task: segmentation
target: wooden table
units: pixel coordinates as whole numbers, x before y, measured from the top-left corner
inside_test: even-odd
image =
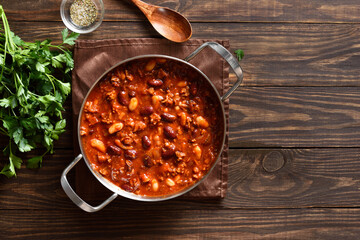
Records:
[[[60,176],[63,170],[72,160],[72,125],[68,126],[67,131],[56,144],[55,155],[47,157],[42,168],[34,171],[24,168],[18,171],[18,177],[10,179],[0,177],[0,239],[14,238],[25,239],[98,239],[106,237],[119,238],[171,239],[175,238],[198,239],[358,239],[360,235],[360,34],[360,1],[298,0],[230,0],[226,1],[188,0],[149,0],[149,2],[178,10],[191,20],[194,32],[193,38],[230,39],[231,50],[242,48],[246,55],[241,63],[245,72],[244,83],[230,99],[230,157],[228,195],[221,201],[204,201],[172,200],[160,203],[143,203],[119,198],[100,212],[92,214],[86,213],[76,207],[65,194],[60,185]],[[6,12],[12,29],[26,41],[49,38],[60,41],[60,32],[64,27],[59,14],[60,0],[34,1],[10,0],[1,2]],[[105,20],[99,29],[92,34],[81,36],[81,39],[97,39],[143,37],[160,37],[140,13],[128,0],[104,0],[106,9]],[[66,108],[67,120],[71,123],[71,103],[69,99]]]

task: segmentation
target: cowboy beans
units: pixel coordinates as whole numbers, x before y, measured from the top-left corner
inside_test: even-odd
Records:
[[[146,58],[129,62],[121,65],[111,71],[95,85],[86,100],[80,120],[81,142],[84,152],[93,169],[101,174],[107,179],[124,190],[135,194],[149,196],[162,196],[178,192],[192,185],[201,179],[210,169],[214,163],[220,151],[223,131],[221,113],[216,109],[220,107],[212,88],[210,88],[201,75],[190,67],[180,62],[163,58]]]

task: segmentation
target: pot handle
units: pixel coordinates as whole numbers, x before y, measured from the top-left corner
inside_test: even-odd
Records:
[[[231,88],[221,97],[221,101],[225,101],[228,97],[229,98],[232,93],[238,88],[241,83],[243,79],[243,72],[236,58],[225,48],[220,44],[215,42],[207,42],[203,44],[183,60],[188,61],[192,59],[206,47],[210,47],[215,51],[228,62],[228,63],[233,70],[236,76],[237,76],[237,80]]]
[[[95,207],[90,205],[80,198],[75,192],[70,185],[68,181],[66,176],[69,171],[81,160],[83,154],[79,154],[74,160],[63,172],[61,178],[61,184],[63,189],[67,195],[78,207],[87,212],[96,212],[102,209],[103,208],[117,197],[118,195],[119,194],[115,193],[102,203],[99,205]]]

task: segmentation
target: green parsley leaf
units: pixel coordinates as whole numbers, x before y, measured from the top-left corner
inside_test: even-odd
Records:
[[[24,128],[20,127],[16,127],[12,134],[12,137],[15,143],[18,144],[20,143],[21,139],[23,139],[23,131],[22,129]]]
[[[46,66],[50,63],[43,63],[37,62],[36,65],[36,70],[40,72],[45,73],[46,71]]]
[[[9,142],[3,149],[3,154],[9,156],[8,162],[4,164],[0,173],[8,177],[16,176],[15,170],[21,167],[22,160],[14,154],[19,151],[22,152],[27,152],[37,147],[45,146],[48,152],[53,153],[54,143],[65,130],[66,122],[62,117],[63,105],[67,97],[71,91],[71,87],[69,81],[71,77],[69,73],[73,68],[74,64],[71,52],[63,44],[73,45],[79,34],[75,33],[70,33],[66,28],[61,32],[63,43],[59,45],[52,45],[51,40],[47,39],[42,41],[28,42],[21,40],[21,38],[11,31],[2,6],[0,5],[0,49],[6,50],[6,59],[3,51],[0,51],[0,73],[1,71],[0,97],[0,134],[8,138]],[[25,164],[30,168],[40,167],[43,160],[44,155],[32,157]],[[60,79],[52,75],[56,74]],[[64,76],[59,76],[62,72]]]
[[[74,64],[71,53],[65,53],[66,59],[66,66],[65,73],[66,73],[72,70],[74,66]]]
[[[59,121],[58,121],[55,126],[55,130],[61,130],[65,128],[66,126],[66,121],[67,120],[63,119]]]
[[[9,178],[15,176],[16,176],[15,168],[20,169],[21,167],[22,162],[21,158],[20,158],[16,156],[10,151],[9,160],[9,164],[6,164],[0,173],[8,177]]]
[[[42,166],[42,164],[43,156],[35,156],[35,157],[28,159],[27,162],[26,166],[29,168],[38,168]]]
[[[237,51],[236,49],[234,53],[236,54],[236,55],[238,59],[238,61],[240,61],[244,58],[244,54],[243,50],[239,49],[237,49]]]
[[[9,132],[10,133],[12,134],[13,133],[15,128],[19,125],[15,117],[7,116],[3,119],[2,118],[3,124],[3,125]]]
[[[39,44],[42,46],[46,46],[47,48],[47,45],[51,43],[52,41],[49,39],[47,39],[43,41]]]
[[[0,99],[0,106],[6,108],[10,107],[11,101],[11,100],[7,98],[2,98],[4,99]]]
[[[66,28],[64,29],[63,29],[61,33],[62,35],[62,41],[64,42],[65,41],[67,36],[68,36],[68,29]]]
[[[15,168],[20,169],[21,167],[22,159],[18,157],[11,153],[10,152],[10,157],[9,155],[10,160],[14,166]]]
[[[70,95],[71,89],[70,83],[65,83],[58,80],[56,80],[56,84],[62,93],[63,95],[67,96],[69,93]]]
[[[12,164],[12,167],[10,164],[6,164],[3,168],[1,172],[0,173],[1,174],[2,174],[9,178],[15,176],[13,175],[17,175],[16,174],[15,170]]]
[[[80,34],[78,33],[72,32],[72,33],[68,35],[68,30],[66,29],[65,28],[62,32],[62,36],[63,42],[64,44],[73,45],[76,43],[74,41],[78,38]]]
[[[31,151],[34,147],[35,146],[30,145],[29,141],[27,139],[23,138],[22,138],[19,143],[18,146],[19,150],[22,152],[27,152]]]
[[[66,54],[59,54],[59,55],[52,57],[52,66],[58,68],[63,68],[63,63],[66,63],[67,59],[65,55]]]
[[[23,43],[23,39],[22,41],[21,38],[13,33],[14,32],[10,31],[10,36],[11,36],[14,43],[18,46],[22,46],[24,42]]]
[[[22,126],[27,130],[35,130],[36,128],[36,122],[35,117],[31,117],[23,119],[20,120],[21,126]],[[28,131],[31,132],[33,131]]]

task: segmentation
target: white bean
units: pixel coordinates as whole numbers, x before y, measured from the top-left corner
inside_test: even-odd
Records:
[[[165,180],[165,181],[167,185],[171,187],[175,185],[175,183],[172,179],[168,178]]]
[[[104,143],[100,140],[93,138],[95,139],[91,139],[90,144],[93,148],[95,148],[101,152],[105,153],[106,152],[106,148]]]
[[[154,60],[150,60],[145,67],[145,70],[148,71],[152,71],[156,64],[156,61]]]
[[[202,152],[201,148],[198,146],[196,146],[193,150],[196,158],[199,159],[201,158]]]
[[[207,128],[209,125],[209,124],[206,119],[205,120],[202,116],[198,116],[196,119],[197,124],[201,127],[203,128]]]
[[[152,190],[155,192],[158,191],[159,185],[157,180],[155,179],[154,178],[151,182],[152,186]]]
[[[128,107],[130,111],[133,111],[137,108],[138,104],[138,99],[135,97],[134,97],[130,99],[130,102]]]
[[[123,128],[123,123],[119,122],[120,123],[115,123],[110,126],[108,130],[109,134],[112,134],[119,131]]]

